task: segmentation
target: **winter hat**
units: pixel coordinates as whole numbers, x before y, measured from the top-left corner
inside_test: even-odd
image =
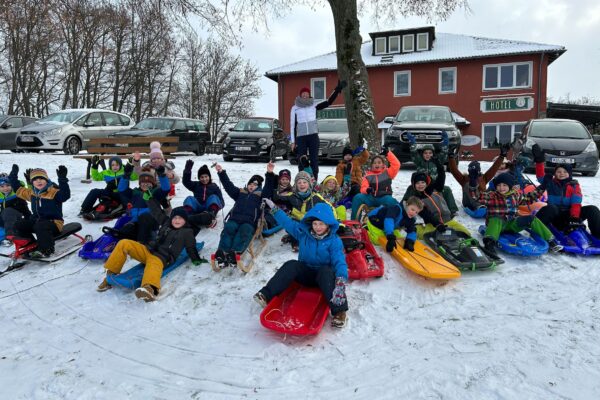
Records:
[[[251,184],[252,183],[256,184],[259,187],[261,187],[264,180],[264,179],[262,176],[258,175],[253,175],[250,179],[247,184],[247,186]]]
[[[342,158],[346,157],[344,156],[347,155],[352,155],[352,149],[348,147],[344,147],[342,154]]]
[[[301,171],[296,174],[294,182],[296,187],[299,180],[304,180],[308,182],[309,184],[309,189],[312,190],[313,186],[313,184],[312,179],[310,174],[304,171]]]
[[[569,176],[569,179],[572,175],[572,165],[570,164],[557,164],[554,169],[554,173],[556,173],[556,171],[558,168],[562,168],[566,170]]]
[[[187,222],[189,217],[188,213],[184,207],[182,206],[178,207],[176,207],[172,209],[170,216],[171,220],[172,219],[176,216],[178,216],[182,218]]]
[[[310,89],[306,87],[304,87],[300,89],[299,96],[302,96],[303,93],[306,92],[310,95]]]
[[[500,174],[494,178],[493,183],[494,181],[494,186],[497,188],[499,184],[503,183],[509,186],[509,188],[513,188],[515,177],[510,173],[506,172]]]
[[[161,144],[156,141],[154,141],[150,143],[150,159],[157,158],[164,158],[163,154],[160,148],[161,148]]]
[[[39,168],[35,168],[30,171],[30,181],[32,181],[36,179],[37,178],[42,178],[46,180],[46,181],[50,181],[49,180],[47,172],[43,169]]]
[[[119,166],[120,169],[123,166],[121,158],[119,157],[114,156],[114,157],[109,158],[109,166],[112,165],[113,161],[117,163]]]
[[[322,182],[321,185],[322,188],[325,188],[325,186],[329,181],[334,180],[336,183],[337,185],[337,181],[335,177],[331,175],[329,175],[325,177]]]
[[[139,175],[138,179],[139,183],[139,184],[146,183],[151,183],[153,186],[156,185],[156,179],[154,175],[150,169],[144,168]]]
[[[291,174],[290,170],[286,169],[282,169],[279,173],[278,175],[280,179],[281,178],[286,177],[291,180]]]
[[[210,183],[211,181],[212,183],[212,179],[210,171],[207,165],[205,164],[198,169],[198,173],[197,174],[199,180],[200,178],[200,176],[203,175],[208,175]]]
[[[0,185],[10,185],[10,182],[7,174],[5,173],[1,173],[0,176]]]
[[[428,175],[423,172],[414,172],[411,177],[411,182],[413,186],[418,182],[422,182],[429,183]]]

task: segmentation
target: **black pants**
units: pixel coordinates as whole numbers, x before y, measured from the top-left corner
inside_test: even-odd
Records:
[[[561,210],[557,205],[546,205],[537,212],[536,217],[542,221],[546,225],[551,224],[560,230],[564,230],[567,226],[569,220],[570,214],[569,210]],[[600,210],[595,205],[589,205],[581,207],[580,218],[583,221],[587,221],[588,226],[591,233],[594,237],[600,239]]]
[[[316,269],[308,267],[305,263],[295,260],[291,260],[284,263],[283,265],[260,291],[266,298],[269,301],[289,287],[291,283],[295,281],[305,286],[314,287],[319,287],[327,300],[328,298],[329,306],[333,316],[339,312],[348,310],[348,305],[346,300],[342,305],[337,306],[331,302],[335,285],[335,274],[333,269],[329,266]]]
[[[37,245],[37,249],[43,252],[54,248],[55,241],[54,239],[60,232],[56,224],[50,220],[43,220],[23,219],[18,221],[14,224],[14,228],[16,236],[25,238],[34,239],[33,233],[35,234]]]
[[[120,234],[122,238],[127,238],[144,244],[148,244],[153,239],[155,232],[160,226],[154,217],[148,213],[142,213],[136,222],[130,222],[124,225],[120,230]]]
[[[81,211],[85,213],[93,211],[95,203],[99,200],[103,198],[109,198],[116,201],[120,203],[120,198],[119,193],[109,190],[96,188],[91,190],[86,197],[83,202],[81,206]]]
[[[304,136],[297,136],[296,141],[297,147],[296,151],[299,169],[301,172],[300,160],[301,156],[308,154],[310,162],[310,166],[313,172],[313,175],[316,181],[318,181],[318,174],[319,170],[318,161],[318,155],[320,142],[318,134],[311,134]]]
[[[6,208],[1,211],[0,216],[0,227],[3,227],[5,231],[5,236],[14,235],[15,232],[14,229],[16,222],[24,218],[24,216],[21,212],[16,209],[12,208]]]

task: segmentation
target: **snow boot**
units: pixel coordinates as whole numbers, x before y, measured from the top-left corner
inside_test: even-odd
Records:
[[[497,249],[497,244],[495,240],[493,238],[489,237],[485,237],[483,238],[484,246],[485,250],[490,254],[494,256],[497,256],[497,252],[496,247]]]
[[[554,253],[558,253],[558,252],[562,251],[564,246],[560,245],[554,238],[548,241],[549,246],[549,250]]]
[[[218,249],[215,254],[215,263],[217,268],[219,269],[223,269],[227,267],[228,265],[227,259],[226,255],[224,251],[220,249]]]
[[[103,292],[108,290],[112,288],[112,287],[107,281],[106,277],[105,277],[96,290],[99,292]],[[110,271],[107,271],[105,276],[114,275],[114,273]]]
[[[33,251],[28,254],[29,258],[35,259],[39,259],[48,257],[54,254],[54,248],[49,248],[45,250],[41,250],[37,249]]]
[[[334,315],[331,322],[331,325],[336,328],[341,328],[345,326],[347,318],[346,311],[341,311]]]
[[[262,307],[260,308],[264,308],[267,306],[268,302],[266,298],[263,293],[259,291],[253,297],[253,299]]]
[[[226,254],[228,266],[235,268],[236,266],[237,268],[238,259],[235,251],[231,251]]]
[[[140,287],[135,290],[135,295],[138,299],[142,299],[146,302],[148,302],[155,301],[158,294],[158,291],[152,286],[148,284],[147,284]]]

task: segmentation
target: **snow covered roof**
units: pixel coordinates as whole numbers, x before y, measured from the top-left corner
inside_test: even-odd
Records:
[[[372,41],[367,41],[362,44],[361,51],[362,57],[367,67],[407,64],[412,64],[452,60],[468,59],[510,55],[538,53],[550,53],[550,63],[567,50],[564,46],[512,40],[488,38],[446,33],[436,33],[436,39],[431,50],[408,53],[396,54],[372,55]],[[328,53],[283,66],[267,71],[265,75],[271,79],[277,81],[277,75],[282,75],[310,71],[337,70],[337,60],[335,51]],[[386,61],[381,62],[384,56]]]

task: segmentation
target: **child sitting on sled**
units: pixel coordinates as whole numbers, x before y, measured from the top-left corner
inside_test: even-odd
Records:
[[[262,189],[263,178],[258,175],[253,175],[244,188],[238,188],[231,182],[225,170],[217,163],[215,167],[220,180],[226,192],[235,202],[230,212],[229,218],[225,224],[220,237],[218,248],[215,254],[215,262],[217,267],[221,269],[237,265],[237,256],[246,250],[256,230],[262,211],[262,199],[271,197],[276,183],[276,177],[273,172],[274,164],[270,161],[267,167],[265,188]]]
[[[120,157],[114,156],[109,159],[109,168],[99,172],[100,159],[97,154],[92,158],[91,165],[91,176],[93,181],[104,181],[107,186],[103,189],[96,188],[91,190],[83,201],[79,215],[89,220],[96,220],[97,214],[94,210],[94,206],[97,201],[110,203],[111,201],[118,203],[117,210],[112,210],[115,214],[119,210],[124,208],[120,201],[120,196],[118,190],[118,185],[124,173],[123,164]],[[137,180],[137,175],[132,174],[130,180]]]
[[[155,169],[160,166],[164,166],[166,171],[166,175],[172,185],[174,185],[180,182],[180,178],[175,171],[175,166],[173,162],[165,160],[163,153],[161,149],[161,144],[157,141],[150,143],[150,160],[141,165],[141,156],[139,152],[135,151],[133,158],[134,171],[138,176],[144,168],[154,174],[155,181],[159,178],[156,174]]]
[[[0,228],[4,228],[4,237],[14,235],[14,226],[16,222],[22,219],[27,219],[31,216],[31,212],[28,207],[27,203],[24,199],[17,197],[17,196],[10,182],[9,177],[5,172],[0,175]],[[12,243],[3,237],[2,241],[2,245],[11,245]]]
[[[291,172],[287,169],[283,169],[278,173],[277,186],[272,197],[273,202],[281,209],[288,214],[290,213],[292,208],[289,197],[293,195],[293,187],[291,184]],[[270,229],[278,225],[274,218],[270,213],[265,213],[265,221],[267,225],[267,229]]]
[[[219,210],[223,208],[224,202],[221,190],[218,185],[212,182],[211,174],[207,165],[202,165],[198,170],[197,174],[198,178],[197,182],[191,180],[191,174],[194,163],[192,160],[187,160],[183,174],[183,185],[194,194],[185,198],[183,204],[190,216],[191,225],[215,227],[216,223],[216,216]]]
[[[448,226],[457,231],[463,232],[470,236],[469,230],[457,221],[454,218],[442,194],[445,182],[445,177],[444,166],[438,158],[433,159],[437,169],[436,178],[432,183],[424,172],[416,172],[411,175],[412,190],[406,192],[402,200],[406,201],[409,197],[414,196],[423,201],[424,206],[419,214],[425,224],[417,226],[417,237],[422,240],[425,234],[435,231],[444,232]]]
[[[356,219],[357,213],[360,206],[365,204],[369,207],[374,207],[384,205],[392,205],[396,204],[396,200],[392,196],[392,181],[399,172],[401,165],[399,161],[393,153],[386,148],[383,148],[380,154],[373,157],[370,169],[363,178],[361,184],[360,193],[355,195],[352,201],[352,207],[351,220]],[[390,166],[386,167],[385,160],[389,162]]]
[[[346,146],[343,150],[342,157],[336,168],[336,179],[343,191],[344,195],[352,199],[356,194],[360,192],[360,188],[363,177],[363,173],[362,169],[364,164],[369,160],[370,155],[369,151],[360,146],[353,150]]]
[[[487,207],[486,226],[485,234],[483,240],[485,248],[493,255],[497,254],[496,249],[498,240],[501,233],[506,231],[513,232],[519,232],[525,229],[529,228],[549,243],[550,251],[555,252],[562,250],[562,246],[558,244],[551,232],[536,216],[517,216],[518,206],[522,204],[529,204],[535,202],[538,198],[546,189],[543,185],[526,194],[522,194],[512,188],[515,183],[514,176],[509,173],[503,173],[496,177],[493,181],[496,190],[492,191],[485,191],[484,187],[480,186],[481,193],[479,194],[478,201]],[[475,187],[476,183],[473,180],[470,185]]]
[[[328,175],[321,183],[319,192],[323,199],[327,202],[333,207],[334,207],[336,218],[340,221],[346,220],[346,207],[343,205],[337,205],[340,200],[344,197],[343,191],[338,182],[334,176]]]
[[[28,255],[33,258],[48,257],[54,253],[55,238],[62,230],[64,223],[62,209],[62,203],[68,200],[71,195],[67,177],[67,167],[60,165],[57,170],[58,186],[54,185],[50,180],[46,171],[40,168],[31,169],[29,177],[32,187],[24,187],[18,179],[19,165],[13,164],[9,179],[10,183],[18,198],[31,202],[32,214],[29,218],[20,219],[14,225],[14,231],[16,236],[33,239],[34,232],[38,248]]]
[[[325,204],[318,204],[304,215],[300,222],[294,221],[282,211],[278,209],[272,201],[265,199],[265,203],[271,208],[271,212],[284,229],[300,243],[298,259],[285,262],[282,266],[262,289],[254,295],[254,299],[264,308],[272,298],[280,294],[294,281],[307,286],[318,286],[328,300],[332,316],[332,326],[340,328],[345,325],[348,306],[345,291],[345,282],[349,278],[342,240],[337,235],[338,223],[329,205]]]
[[[422,201],[416,197],[412,196],[402,204],[398,203],[392,206],[381,206],[373,210],[368,214],[367,225],[368,234],[370,241],[374,244],[379,244],[379,237],[386,237],[387,241],[386,246],[386,252],[392,252],[396,245],[396,239],[402,237],[400,229],[404,228],[406,235],[403,248],[409,251],[414,251],[414,244],[417,238],[415,222],[417,216],[423,209],[424,205]]]
[[[163,269],[177,259],[185,247],[193,265],[199,265],[201,261],[196,246],[195,235],[192,228],[188,223],[188,215],[183,207],[176,207],[171,211],[170,218],[165,215],[157,199],[149,199],[149,206],[154,217],[160,226],[156,239],[146,244],[127,239],[120,240],[105,263],[104,267],[107,275],[120,273],[126,261],[128,256],[145,265],[141,287],[137,288],[135,292],[136,297],[147,301],[155,301],[161,288],[160,281]],[[102,292],[112,288],[105,277],[96,290]]]

